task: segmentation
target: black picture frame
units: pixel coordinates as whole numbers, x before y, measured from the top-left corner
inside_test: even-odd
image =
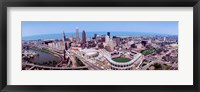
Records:
[[[1,14],[0,21],[0,90],[3,92],[29,92],[42,91],[46,92],[47,91],[49,92],[54,91],[58,92],[59,91],[71,91],[75,92],[90,91],[105,92],[103,91],[116,92],[200,92],[200,88],[199,81],[200,75],[199,70],[200,72],[199,53],[199,45],[200,25],[200,0],[1,0],[0,3],[0,16]],[[193,36],[194,42],[193,40],[194,45],[193,50],[194,58],[193,62],[194,66],[193,71],[193,85],[139,85],[120,85],[116,86],[112,85],[80,85],[76,86],[70,85],[64,86],[58,85],[54,85],[50,86],[46,85],[38,86],[40,85],[7,85],[7,7],[70,7],[74,7],[126,7],[193,7],[193,24],[194,22],[193,29]]]

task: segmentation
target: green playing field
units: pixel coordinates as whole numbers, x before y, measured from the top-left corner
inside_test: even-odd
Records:
[[[131,60],[127,58],[118,57],[120,58],[114,58],[113,60],[117,62],[127,62]]]

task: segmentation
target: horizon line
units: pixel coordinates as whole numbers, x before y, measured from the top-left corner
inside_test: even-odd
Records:
[[[36,34],[36,35],[26,35],[26,36],[23,36],[23,34],[22,34],[22,37],[30,37],[30,36],[40,36],[40,35],[53,35],[53,34],[62,34],[62,33],[50,33],[50,34]],[[155,34],[156,35],[156,34],[160,34],[160,35],[178,35],[178,34],[162,34],[162,33],[154,33],[154,32],[136,32],[136,33],[151,33],[151,34]],[[63,31],[64,33],[76,33],[76,32],[65,32],[65,31]],[[112,32],[122,32],[122,31],[113,31],[109,33],[112,33]],[[103,31],[97,31],[97,34],[99,32],[103,33]],[[79,31],[79,33],[82,33],[82,31]],[[130,32],[130,31],[124,31],[124,32]],[[84,30],[86,33],[87,34],[87,31]],[[105,36],[107,32],[105,32]],[[92,32],[92,31],[89,31],[89,32]],[[108,31],[109,32],[109,31]],[[98,35],[98,34],[97,35]]]

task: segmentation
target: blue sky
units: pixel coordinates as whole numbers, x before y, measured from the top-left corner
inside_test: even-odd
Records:
[[[178,23],[177,21],[169,22],[147,22],[90,22],[92,21],[84,22],[45,22],[35,22],[23,21],[22,24],[22,36],[29,36],[47,34],[55,34],[64,32],[67,33],[75,32],[76,27],[78,27],[80,31],[84,30],[87,32],[141,32],[150,33],[165,34],[174,35],[178,35]]]

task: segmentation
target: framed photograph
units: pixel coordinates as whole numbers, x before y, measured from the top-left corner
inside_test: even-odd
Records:
[[[159,0],[161,1],[153,0],[118,0],[114,1],[110,0],[103,0],[99,1],[85,0],[84,1],[78,0],[51,0],[43,1],[37,0],[33,1],[29,0],[10,0],[6,1],[1,1],[0,34],[0,66],[1,64],[0,72],[1,76],[0,85],[1,91],[21,91],[45,91],[49,90],[54,91],[123,91],[136,91],[145,92],[149,91],[178,92],[198,92],[199,90],[199,44],[199,15],[200,5],[199,0]]]

